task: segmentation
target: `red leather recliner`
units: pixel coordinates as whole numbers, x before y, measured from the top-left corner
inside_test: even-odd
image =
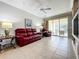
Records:
[[[51,32],[44,28],[40,31],[42,32],[42,36],[45,37],[50,37],[51,36]]]
[[[20,28],[15,30],[16,41],[17,43],[20,47],[33,42],[38,40],[41,39],[42,36],[41,33],[36,32],[36,29],[27,28],[25,29]]]

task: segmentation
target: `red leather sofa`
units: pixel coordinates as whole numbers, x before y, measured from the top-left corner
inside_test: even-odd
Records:
[[[42,36],[41,33],[36,32],[36,29],[28,28],[24,29],[22,28],[18,28],[20,29],[16,29],[15,32],[16,40],[17,44],[21,47],[25,45],[33,42],[41,39]]]

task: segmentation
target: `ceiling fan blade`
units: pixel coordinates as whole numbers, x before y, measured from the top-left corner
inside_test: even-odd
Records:
[[[44,10],[51,10],[51,8],[47,8]]]
[[[44,10],[41,10],[46,14],[48,13]]]
[[[42,8],[39,10],[51,10],[51,8]]]

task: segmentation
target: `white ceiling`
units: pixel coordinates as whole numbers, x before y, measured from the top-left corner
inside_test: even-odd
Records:
[[[63,13],[68,12],[72,10],[72,6],[71,8],[72,4],[72,1],[74,0],[0,0],[1,1],[13,6],[26,11],[41,18],[43,18],[47,17],[52,16]],[[46,11],[46,13],[45,13],[41,11],[40,12],[40,8],[53,8],[50,10]]]

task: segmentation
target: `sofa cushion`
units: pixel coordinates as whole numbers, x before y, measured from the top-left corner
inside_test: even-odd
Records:
[[[26,37],[28,36],[27,33],[17,33],[17,36],[21,36]]]
[[[32,36],[34,34],[32,32],[28,32],[28,36]]]
[[[24,29],[16,29],[15,32],[20,33],[25,33],[27,31]]]

